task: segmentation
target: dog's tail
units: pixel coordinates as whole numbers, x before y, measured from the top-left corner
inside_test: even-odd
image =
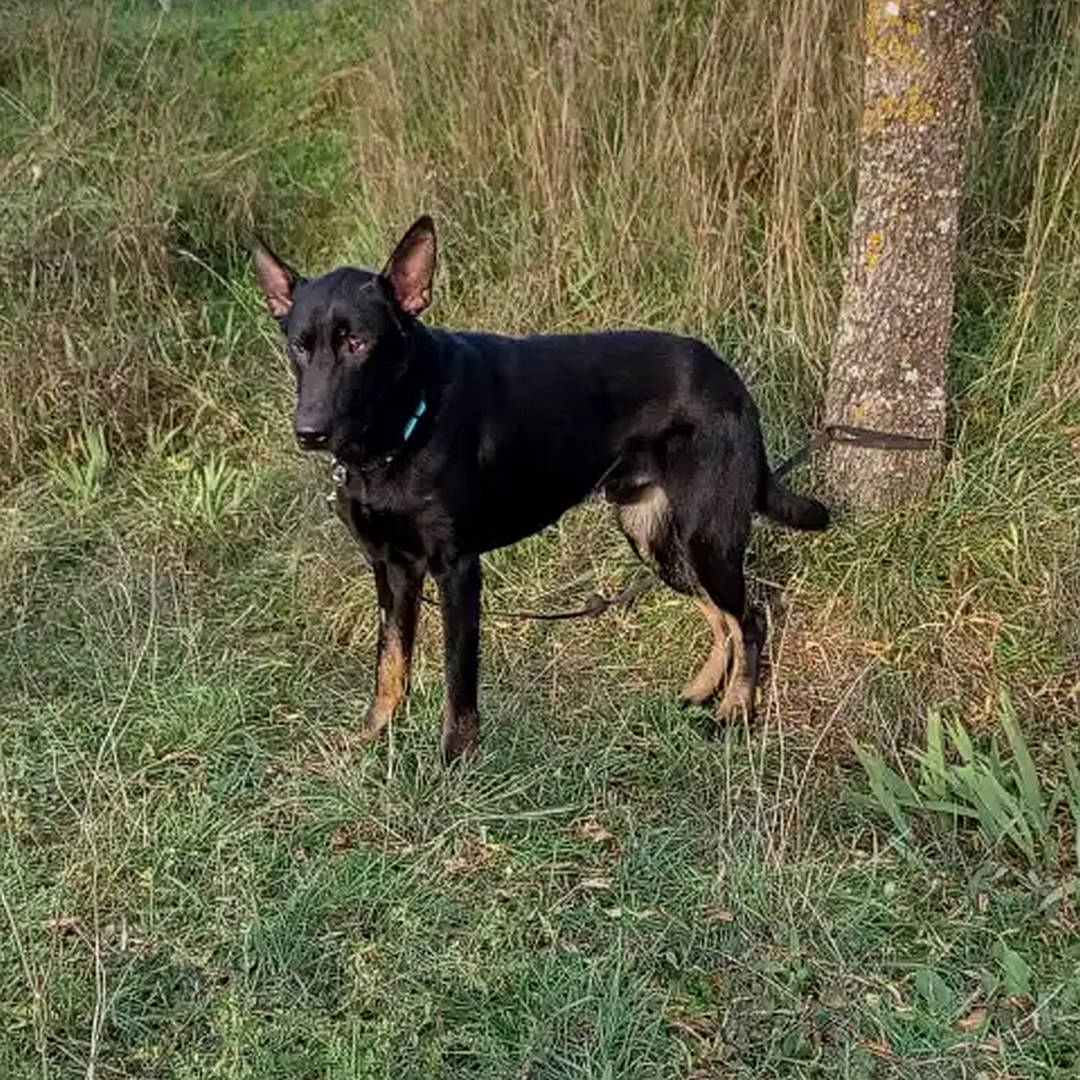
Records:
[[[803,530],[823,530],[828,526],[830,518],[829,511],[825,505],[815,499],[797,494],[785,487],[767,473],[764,482],[760,509],[766,516],[780,524]]]

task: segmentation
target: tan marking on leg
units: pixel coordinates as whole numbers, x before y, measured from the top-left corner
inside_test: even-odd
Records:
[[[683,688],[681,696],[684,701],[701,706],[715,694],[727,674],[731,653],[731,645],[724,613],[709,599],[700,596],[696,601],[713,633],[713,642],[709,656],[695,676]]]
[[[745,644],[739,620],[728,612],[721,612],[733,645],[734,651],[731,674],[718,710],[718,716],[722,719],[731,719],[736,717],[741,710],[748,710],[752,704],[753,689],[747,668]]]
[[[385,630],[385,639],[378,655],[375,697],[369,709],[361,730],[361,737],[367,742],[377,737],[390,721],[394,712],[406,694],[410,671],[410,665],[399,634],[392,626]]]

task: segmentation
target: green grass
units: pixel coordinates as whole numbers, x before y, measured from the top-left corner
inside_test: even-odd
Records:
[[[852,184],[859,78],[857,3],[478,0],[474,3],[147,3],[9,4],[0,41],[0,987],[0,1077],[432,1078],[1074,1077],[1080,1067],[1075,766],[1080,660],[1080,378],[1075,342],[1080,339],[1080,20],[1065,4],[1005,4],[983,45],[980,120],[968,171],[950,383],[950,462],[935,496],[916,512],[843,522],[821,539],[759,530],[750,567],[772,622],[771,673],[756,726],[718,733],[671,703],[707,643],[693,606],[659,590],[601,621],[553,626],[486,620],[480,757],[448,774],[436,757],[442,689],[438,617],[425,610],[412,696],[384,742],[362,753],[349,740],[369,693],[375,632],[373,589],[359,555],[325,507],[326,466],[299,459],[289,443],[289,384],[241,242],[250,227],[311,272],[341,260],[376,262],[420,209],[436,212],[444,244],[435,318],[507,330],[623,325],[671,326],[731,349],[760,400],[777,459],[814,423],[836,307]],[[636,570],[604,508],[594,504],[484,564],[492,608],[574,606],[595,587],[613,590]],[[991,775],[1009,797],[982,821]]]

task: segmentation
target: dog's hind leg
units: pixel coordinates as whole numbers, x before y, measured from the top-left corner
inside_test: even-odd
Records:
[[[725,629],[731,652],[730,671],[717,712],[719,719],[731,719],[743,712],[752,713],[760,652],[764,641],[764,628],[760,613],[746,608],[746,593],[743,569],[744,543],[731,544],[732,536],[725,537],[727,544],[706,532],[700,532],[689,538],[689,554],[696,572]]]
[[[731,645],[728,624],[723,613],[705,591],[679,539],[667,494],[658,484],[644,484],[629,493],[623,491],[617,507],[618,522],[638,556],[670,587],[683,594],[694,597],[713,634],[713,642],[707,660],[681,691],[680,698],[685,703],[703,705],[717,693],[727,674],[731,655]]]
[[[374,567],[379,613],[379,631],[375,693],[361,729],[361,739],[365,742],[373,741],[388,724],[396,709],[407,693],[422,584],[424,575],[413,568],[384,562],[377,562]]]
[[[687,704],[704,705],[715,695],[727,676],[731,660],[732,644],[726,615],[706,596],[699,596],[695,599],[713,634],[713,643],[708,657],[696,674],[686,683],[680,694],[680,700]]]

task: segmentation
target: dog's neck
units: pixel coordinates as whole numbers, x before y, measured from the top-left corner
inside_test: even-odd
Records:
[[[350,468],[368,469],[403,458],[408,450],[421,444],[425,439],[438,404],[438,384],[420,341],[414,339],[408,366],[405,372],[387,393],[370,425],[358,434],[357,441],[339,448],[335,460]],[[423,329],[414,323],[413,331],[423,333]]]

